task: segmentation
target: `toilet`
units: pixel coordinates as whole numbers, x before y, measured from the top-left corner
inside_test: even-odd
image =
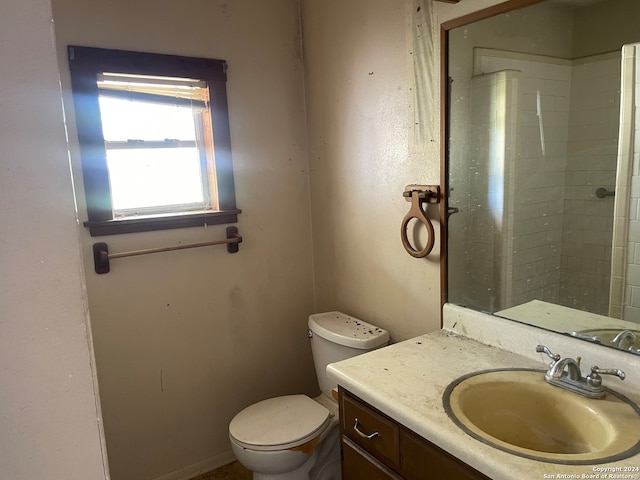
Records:
[[[341,480],[338,407],[331,390],[337,387],[326,376],[326,366],[387,345],[389,341],[388,332],[375,326],[340,312],[334,311],[310,315],[308,320],[309,334],[316,373],[322,394],[314,399],[304,395],[289,395],[267,399],[247,407],[235,416],[229,426],[229,434],[232,450],[238,461],[253,473],[253,480]]]

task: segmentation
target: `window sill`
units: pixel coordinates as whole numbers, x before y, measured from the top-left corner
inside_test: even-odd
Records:
[[[235,208],[234,210],[218,211],[204,211],[165,215],[143,216],[132,218],[107,220],[103,221],[85,221],[83,226],[88,227],[91,237],[161,230],[194,227],[208,225],[216,225],[233,223],[237,223],[237,217],[241,210]]]

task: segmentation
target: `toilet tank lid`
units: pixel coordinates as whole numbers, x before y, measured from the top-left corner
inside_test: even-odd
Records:
[[[389,335],[387,331],[356,318],[337,311],[332,311],[323,313],[313,314],[309,316],[308,326],[313,333],[332,342],[349,347],[366,350],[374,349],[387,344],[389,340]]]

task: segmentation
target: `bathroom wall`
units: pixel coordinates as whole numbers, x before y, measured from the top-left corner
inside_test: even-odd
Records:
[[[571,107],[568,127],[567,168],[563,212],[563,220],[561,304],[604,315],[609,312],[609,288],[611,272],[614,197],[598,198],[595,194],[596,189],[605,188],[609,191],[615,190],[620,108],[620,77],[621,55],[619,49],[611,54],[584,57],[574,62],[571,86]]]
[[[612,2],[596,2],[588,9],[584,10],[576,15],[574,25],[574,32],[573,57],[578,58],[620,49],[621,44],[632,43],[638,40],[637,22],[628,19],[637,19],[640,15],[640,4],[635,0],[617,0],[613,3],[616,8],[612,8]]]
[[[51,27],[51,5],[49,0],[4,1],[0,24],[0,92],[0,270],[0,470],[0,478],[9,480],[60,479],[71,480],[108,479],[100,429],[100,415],[95,387],[83,275],[78,246],[78,238],[61,103],[57,62]]]
[[[302,0],[302,22],[304,37],[311,187],[317,303],[319,309],[339,308],[390,330],[395,341],[440,328],[439,239],[432,254],[425,259],[414,259],[404,251],[400,237],[400,225],[410,206],[402,196],[406,184],[439,184],[438,108],[438,88],[431,84],[421,100],[434,105],[434,110],[427,113],[427,137],[414,142],[412,134],[414,97],[413,84],[414,41],[423,42],[426,51],[431,38],[429,21],[413,23],[413,16],[430,10],[431,1],[368,0]],[[438,64],[428,57],[425,64],[437,79]]]
[[[52,1],[63,87],[70,85],[65,48],[68,44],[217,58],[228,60],[228,94],[237,204],[243,210],[237,226],[244,239],[237,254],[229,255],[224,247],[211,247],[112,260],[110,274],[96,275],[92,268],[91,244],[106,241],[111,252],[184,244],[224,238],[224,227],[194,228],[93,238],[80,226],[80,240],[86,268],[87,286],[111,474],[114,480],[180,479],[231,461],[227,423],[245,406],[271,396],[293,393],[318,394],[307,334],[307,316],[314,312],[310,206],[298,0],[228,2],[223,0],[198,0],[187,2],[68,0]],[[72,104],[67,94],[65,104],[69,119],[72,163],[80,205],[80,220],[86,220]]]

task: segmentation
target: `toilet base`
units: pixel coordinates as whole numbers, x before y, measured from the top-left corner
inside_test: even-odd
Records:
[[[254,458],[255,452],[249,452],[244,449],[238,450],[236,445],[234,449],[237,459],[247,468],[253,471],[253,480],[341,480],[339,425],[336,420],[323,435],[320,443],[312,455],[308,456],[299,452],[288,451],[285,455],[294,454],[302,454],[308,458],[293,470],[286,472],[276,472],[278,465],[278,457],[260,455],[261,459]],[[259,472],[258,469],[270,470],[270,472]],[[284,456],[286,452],[278,452]]]
[[[309,472],[313,466],[315,460],[313,454],[304,464],[293,471],[284,473],[277,473],[273,474],[253,472],[253,480],[309,480]]]

